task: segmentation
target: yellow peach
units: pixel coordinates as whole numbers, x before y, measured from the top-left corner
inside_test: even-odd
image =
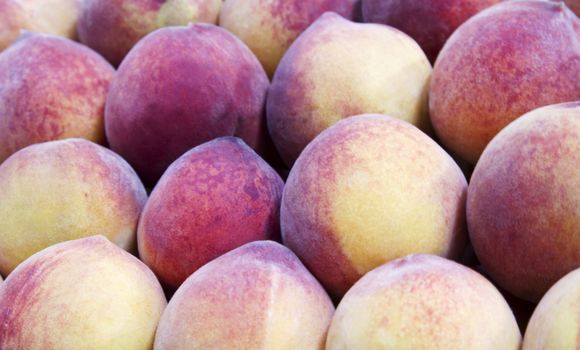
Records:
[[[0,273],[7,275],[20,263],[33,254],[58,242],[100,234],[105,236],[120,247],[134,251],[136,244],[137,221],[147,198],[145,190],[137,175],[123,159],[109,150],[88,141],[79,139],[67,139],[33,145],[20,150],[0,165],[0,238]]]
[[[152,349],[157,323],[167,303],[162,288],[152,272],[138,259],[114,245],[101,235],[60,243],[34,254],[10,274],[0,289],[0,349],[21,350],[41,349],[46,350],[107,350],[112,349],[145,350]]]

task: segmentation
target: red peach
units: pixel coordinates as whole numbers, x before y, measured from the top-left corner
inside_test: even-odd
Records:
[[[102,54],[112,65],[118,66],[122,60],[134,45],[147,34],[162,27],[185,25],[198,22],[211,23],[217,23],[219,13],[223,0],[168,0],[164,1],[154,0],[83,0],[78,23],[78,31],[80,41]]]
[[[252,53],[241,41],[225,30],[214,25],[198,24],[185,27],[169,27],[160,29],[148,35],[135,46],[124,60],[113,80],[106,104],[105,117],[106,133],[112,149],[119,153],[133,165],[146,184],[153,185],[173,161],[191,148],[220,136],[239,136],[253,148],[263,152],[269,139],[265,123],[264,107],[269,81],[261,65]]]
[[[254,240],[275,239],[279,238],[279,207],[284,183],[275,171],[241,140],[233,137],[223,137],[201,145],[184,154],[170,166],[153,191],[143,211],[138,230],[138,243],[140,256],[166,286],[175,289],[190,275],[207,262],[241,245]]]
[[[469,232],[475,252],[486,271],[499,285],[514,295],[536,303],[548,289],[560,278],[580,265],[580,166],[580,102],[555,105],[537,109],[519,118],[506,127],[489,143],[476,166],[469,186],[467,204],[467,216]]]
[[[397,28],[409,35],[421,46],[431,63],[435,62],[436,57],[448,38],[462,23],[480,11],[501,1],[499,0],[412,0],[362,0],[362,6],[363,18],[365,22],[380,23]]]
[[[538,107],[562,102],[580,100],[580,20],[565,5],[547,1],[522,0],[518,1],[505,1],[480,12],[458,28],[447,41],[435,64],[429,94],[431,120],[436,133],[446,147],[474,165],[489,142],[502,128],[521,115]]]
[[[64,38],[48,35],[27,33],[8,49],[0,53],[0,163],[13,153],[26,146],[36,143],[74,137],[83,138],[100,144],[105,143],[104,118],[104,105],[110,82],[114,73],[113,67],[97,54],[84,46]]]

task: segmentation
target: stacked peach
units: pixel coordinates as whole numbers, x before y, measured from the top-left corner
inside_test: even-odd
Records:
[[[0,132],[0,163],[13,153],[26,146],[36,143],[66,138],[79,137],[101,144],[105,144],[104,115],[105,101],[114,72],[113,68],[100,56],[88,48],[63,38],[50,35],[27,33],[0,55]]]
[[[357,0],[311,0],[307,1],[299,0],[226,0],[223,5],[219,20],[220,25],[237,36],[249,47],[259,60],[270,77],[274,75],[279,62],[287,50],[300,34],[306,29],[324,12],[332,11],[348,19],[354,19],[357,15]]]
[[[325,13],[298,38],[281,61],[272,81],[267,102],[268,127],[278,151],[287,165],[291,166],[308,143],[318,134],[341,119],[359,114],[372,113],[387,114],[409,122],[425,130],[429,129],[427,109],[427,90],[431,67],[425,55],[417,44],[407,35],[392,28],[373,24],[352,23],[334,13]]]
[[[191,23],[217,23],[222,0],[171,0],[167,1],[149,0],[83,0],[78,21],[78,31],[80,41],[100,53],[112,64],[118,66],[129,51],[140,39],[157,29],[169,26],[182,26]]]
[[[22,31],[41,32],[65,37],[74,40],[77,36],[77,20],[80,12],[81,0],[0,0],[0,52],[15,41],[20,35]]]
[[[0,275],[0,350],[104,349],[564,349],[580,349],[580,20],[562,2],[533,0],[411,1],[389,0],[125,0],[0,0]],[[77,19],[81,44],[72,41]],[[19,30],[45,31],[25,34],[14,41]],[[354,23],[361,19],[378,23]]]
[[[134,251],[138,218],[147,198],[145,189],[136,174],[123,159],[111,151],[88,141],[80,139],[68,139],[32,145],[17,152],[0,165],[0,226],[0,274],[7,275],[32,254],[59,242],[95,235],[103,235],[123,249]]]
[[[56,244],[32,256],[11,273],[0,289],[0,349],[7,349],[141,349],[151,349],[157,324],[167,302],[159,283],[151,271],[139,260],[117,247],[101,236],[87,238]]]
[[[112,149],[128,160],[148,185],[154,185],[171,163],[191,148],[220,136],[239,136],[254,149],[263,150],[269,142],[263,113],[268,84],[268,79],[258,60],[246,46],[228,31],[212,25],[199,24],[185,27],[170,27],[157,30],[140,41],[123,61],[114,79],[106,102],[105,117],[106,134]]]

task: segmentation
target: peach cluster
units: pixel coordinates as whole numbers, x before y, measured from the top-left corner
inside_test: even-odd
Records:
[[[580,22],[576,0],[0,0],[0,350],[178,350],[182,349],[371,350],[580,350]]]

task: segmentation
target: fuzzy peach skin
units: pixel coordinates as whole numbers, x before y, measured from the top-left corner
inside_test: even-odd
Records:
[[[0,52],[7,47],[19,37],[22,31],[38,32],[51,34],[64,37],[71,39],[76,39],[77,35],[76,27],[80,9],[80,4],[82,0],[0,0]]]
[[[338,306],[329,330],[326,349],[429,349],[460,350],[464,349],[483,350],[519,350],[521,341],[521,335],[514,316],[505,300],[494,286],[480,274],[464,266],[437,256],[422,254],[405,257],[379,267],[368,273],[350,289]]]
[[[280,60],[288,48],[299,35],[321,15],[325,12],[330,11],[337,13],[348,19],[354,19],[358,0],[312,0],[308,1],[298,0],[225,0],[220,16],[219,24],[240,38],[254,53],[259,59],[269,76],[272,77]]]
[[[162,288],[152,272],[138,259],[114,245],[103,236],[94,236],[57,244],[33,255],[19,266],[6,280],[0,289],[0,349],[15,350],[64,350],[103,349],[147,350],[152,348],[157,324],[167,303]]]
[[[580,346],[580,268],[578,268],[569,273],[552,286],[543,297],[533,313],[525,333],[523,345],[523,350],[549,349],[560,350],[577,350]]]
[[[338,299],[365,273],[384,263],[411,253],[429,253],[457,259],[465,248],[466,240],[464,207],[467,188],[466,180],[456,163],[432,139],[410,124],[395,118],[379,115],[361,115],[343,120],[320,134],[303,152],[292,169],[284,190],[281,207],[281,228],[284,243],[295,252],[334,298]]]
[[[363,18],[365,22],[386,24],[399,29],[412,37],[423,49],[431,63],[435,62],[436,57],[448,38],[461,24],[481,10],[500,2],[500,0],[417,0],[413,1],[403,0],[362,0],[362,6]]]
[[[0,273],[6,276],[20,263],[36,252],[59,242],[99,234],[103,235],[122,248],[132,251],[135,247],[136,232],[138,218],[146,200],[146,192],[137,175],[123,159],[109,150],[88,141],[80,139],[68,139],[37,144],[27,147],[14,154],[0,166],[0,228]]]
[[[309,349],[324,349],[326,334],[335,308],[322,287],[288,248],[271,241],[260,241],[246,244],[212,261],[191,275],[173,296],[160,320],[155,339],[155,350],[206,349],[274,349],[280,350]]]
[[[444,145],[465,160],[475,164],[489,141],[505,126],[523,114],[541,106],[580,99],[580,20],[561,3],[522,0],[524,1],[506,1],[482,11],[460,26],[447,41],[435,64],[429,92],[429,100],[431,120],[436,133]]]
[[[198,24],[184,27],[169,27],[160,29],[148,35],[136,45],[120,66],[113,80],[106,103],[105,116],[106,134],[112,149],[128,160],[148,185],[154,184],[172,162],[191,148],[220,136],[239,136],[253,148],[263,152],[269,138],[267,133],[264,107],[269,81],[258,60],[245,45],[229,32],[214,25]]]
[[[560,278],[580,265],[580,184],[580,101],[544,107],[533,111],[519,118],[500,132],[486,148],[474,171],[468,191],[467,214],[470,238],[476,254],[488,273],[499,285],[520,298],[535,302]]]
[[[147,34],[159,28],[169,26],[180,26],[200,22],[216,24],[222,4],[222,0],[167,0],[163,1],[155,0],[83,0],[78,23],[79,40],[100,53],[114,65],[118,66],[126,55],[135,44]]]
[[[138,229],[138,246],[141,259],[153,270],[164,285],[175,290],[183,281],[204,264],[245,243],[256,240],[280,239],[279,208],[284,184],[279,175],[249,147],[240,138],[222,137],[196,147],[179,158],[168,169],[153,191],[143,211]]]
[[[50,35],[29,33],[24,35],[8,49],[0,53],[0,163],[13,153],[26,146],[36,143],[74,137],[83,138],[101,144],[105,143],[104,114],[105,99],[114,73],[114,68],[99,55],[82,45],[67,39]]]
[[[292,165],[304,147],[322,131],[342,119],[356,114],[373,113],[387,114],[405,120],[426,130],[428,126],[427,103],[427,90],[431,67],[420,47],[407,35],[393,28],[376,24],[363,24],[351,22],[333,13],[325,13],[297,39],[283,58],[273,79],[267,102],[268,127],[278,151],[288,166]]]

